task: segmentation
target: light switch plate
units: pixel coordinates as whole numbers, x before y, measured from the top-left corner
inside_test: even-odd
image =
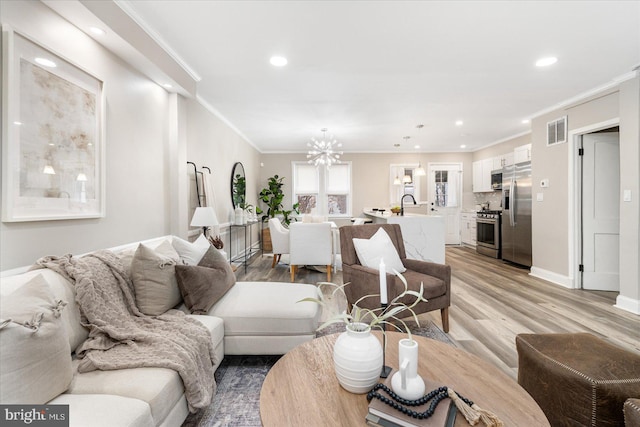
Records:
[[[631,190],[626,189],[628,190],[623,190],[623,201],[626,202],[631,202]]]
[[[543,200],[543,198],[544,194],[542,193],[536,193],[536,199],[538,202],[542,202]]]

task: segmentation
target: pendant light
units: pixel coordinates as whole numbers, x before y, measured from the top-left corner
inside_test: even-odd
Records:
[[[425,176],[426,174],[426,173],[420,162],[419,162],[417,167],[414,172],[415,176]],[[423,124],[419,124],[415,127],[420,130],[425,126]]]

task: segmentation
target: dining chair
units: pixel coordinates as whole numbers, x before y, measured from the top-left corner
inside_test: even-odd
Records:
[[[329,222],[319,223],[305,223],[295,222],[290,225],[289,232],[290,263],[291,281],[295,281],[295,274],[298,267],[307,265],[326,266],[327,270],[327,280],[331,281],[332,261],[333,254],[332,243],[333,237],[331,229],[331,225]]]
[[[273,257],[272,268],[280,261],[281,255],[290,253],[289,236],[289,230],[283,226],[278,218],[270,218],[268,224],[271,237]]]

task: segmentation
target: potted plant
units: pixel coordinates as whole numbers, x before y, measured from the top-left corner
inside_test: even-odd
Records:
[[[285,226],[289,225],[291,221],[296,220],[290,215],[293,213],[299,214],[299,204],[295,203],[290,210],[285,210],[283,203],[284,198],[283,183],[284,177],[281,177],[276,174],[268,179],[268,184],[266,188],[262,189],[258,196],[258,200],[263,202],[267,207],[266,212],[258,206],[256,206],[256,212],[258,215],[263,214],[261,218],[263,222],[278,215],[282,216],[282,221]],[[269,230],[268,227],[263,229],[263,250],[269,251],[272,250]]]

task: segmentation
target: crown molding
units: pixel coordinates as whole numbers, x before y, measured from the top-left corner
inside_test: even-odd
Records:
[[[200,96],[201,95],[196,95],[195,99],[207,110],[224,123],[246,142],[260,154],[264,154],[250,139],[231,122],[214,107]]]
[[[600,95],[604,92],[617,88],[621,83],[634,78],[638,75],[638,68],[640,65],[635,67],[632,71],[626,73],[620,76],[615,77],[608,82],[563,101],[539,111],[531,115],[532,119],[542,116],[557,110],[562,109],[581,103],[590,98]]]
[[[198,73],[186,63],[174,49],[154,30],[148,25],[132,7],[129,0],[112,0],[119,7],[144,31],[152,38],[154,42],[158,44],[189,76],[197,82],[201,81],[202,79]]]

